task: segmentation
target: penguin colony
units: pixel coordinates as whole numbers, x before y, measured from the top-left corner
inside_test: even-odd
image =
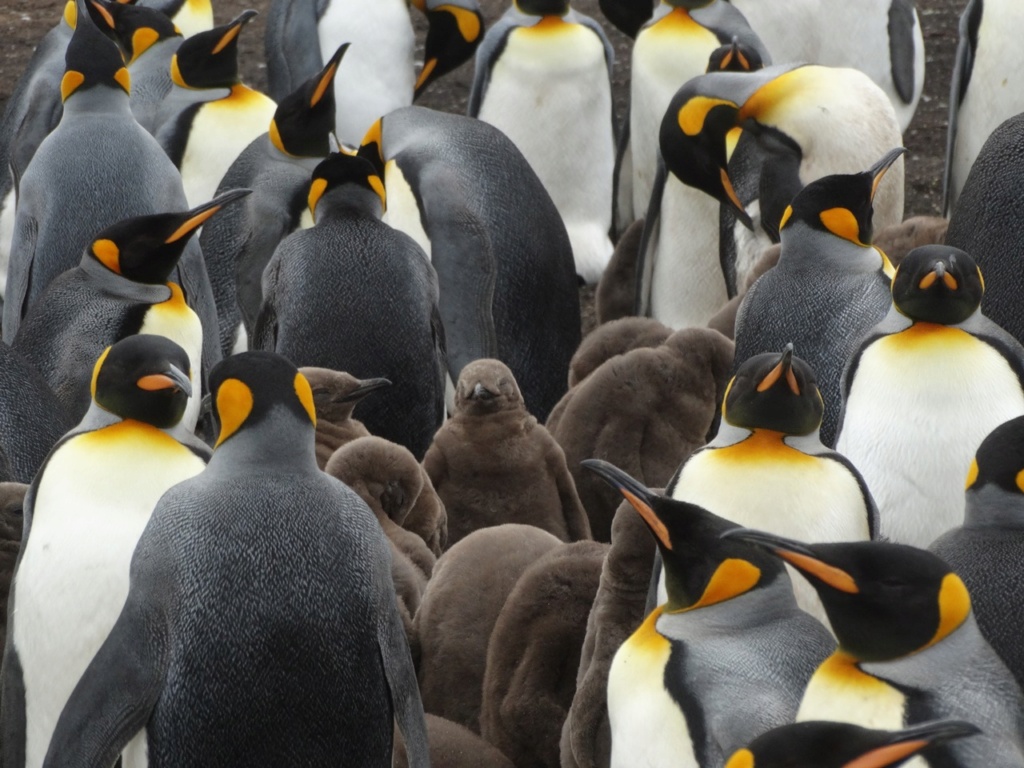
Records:
[[[269,96],[241,81],[237,46],[255,10],[220,23],[206,0],[67,0],[8,100],[0,125],[0,292],[4,293],[0,370],[0,583],[8,593],[0,687],[0,765],[23,766],[469,766],[580,768],[882,768],[895,765],[1024,768],[1024,322],[1009,171],[1021,173],[1022,122],[992,108],[1024,103],[1005,30],[1020,11],[1013,2],[969,0],[961,20],[946,163],[949,237],[890,259],[873,237],[902,224],[906,129],[924,84],[923,38],[913,1],[601,0],[599,19],[558,0],[514,0],[488,20],[475,0],[272,0],[265,42]],[[467,116],[439,113],[412,103],[439,78],[473,60]],[[638,316],[609,321],[581,342],[579,284],[595,284]],[[615,114],[610,24],[634,39],[628,111]],[[708,326],[728,302],[738,307],[731,339]],[[429,26],[417,63],[412,6]]]

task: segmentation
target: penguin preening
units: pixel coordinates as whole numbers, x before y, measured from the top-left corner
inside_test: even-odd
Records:
[[[880,532],[887,540],[923,547],[964,520],[963,483],[978,445],[998,424],[1024,414],[1024,346],[984,316],[980,309],[985,283],[980,269],[967,253],[946,245],[917,247],[901,263],[892,282],[892,307],[886,317],[863,337],[842,374],[843,411],[836,447],[859,468],[879,507]]]
[[[210,373],[213,409],[220,435],[206,471],[163,496],[138,544],[127,601],[108,639],[99,650],[64,711],[48,753],[49,765],[110,764],[139,727],[146,726],[148,766],[228,766],[291,762],[311,766],[346,764],[383,768],[391,764],[393,722],[402,730],[413,767],[429,766],[426,730],[412,662],[395,603],[385,538],[371,511],[348,487],[317,469],[314,451],[314,413],[310,386],[291,363],[272,353],[248,352],[226,359]]]
[[[792,722],[802,693],[814,669],[834,648],[829,631],[797,607],[785,568],[756,549],[719,538],[735,525],[697,506],[659,496],[610,464],[590,459],[584,464],[620,491],[649,527],[665,563],[669,599],[651,613],[617,652],[608,677],[608,703],[612,742],[611,767],[620,768],[641,764],[657,768],[677,766],[711,768],[769,728]]]
[[[798,569],[818,591],[840,646],[814,673],[803,696],[797,720],[830,720],[892,731],[942,718],[967,718],[983,732],[971,739],[932,748],[921,765],[944,765],[966,768],[983,765],[1024,766],[1021,736],[1024,723],[1024,698],[1011,673],[981,635],[971,609],[971,598],[962,580],[937,556],[914,547],[884,542],[805,544],[759,531],[739,529],[725,533],[723,537],[757,545]]]
[[[158,336],[136,335],[107,348],[96,361],[92,379],[92,406],[82,421],[58,443],[34,480],[25,502],[23,545],[15,575],[3,669],[3,745],[4,763],[41,767],[59,717],[80,678],[114,626],[129,591],[129,566],[135,547],[159,498],[169,487],[202,471],[209,451],[182,444],[168,434],[182,418],[191,389],[188,355],[176,343]],[[111,755],[111,763],[145,723],[139,723]],[[142,742],[136,741],[125,755],[127,761],[137,754]]]

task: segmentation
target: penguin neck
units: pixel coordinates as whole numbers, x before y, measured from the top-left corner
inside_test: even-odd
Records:
[[[883,273],[884,261],[879,250],[870,245],[858,244],[812,227],[798,220],[782,231],[779,264],[786,269],[809,270],[829,275],[836,273]]]
[[[153,69],[163,72],[169,78],[168,72],[171,59],[184,39],[180,36],[172,36],[157,41],[127,65],[131,74],[138,68],[144,67],[148,70]]]
[[[351,184],[345,184],[340,187],[327,191],[316,204],[316,220],[317,224],[333,219],[341,218],[360,217],[371,217],[379,220],[383,214],[381,199],[374,191]]]
[[[319,471],[315,454],[315,429],[310,422],[300,423],[296,415],[279,407],[275,407],[258,422],[251,425],[243,424],[241,428],[215,449],[209,465],[212,469],[223,464],[229,467],[245,466],[264,471],[296,473],[306,471]]]
[[[73,94],[63,103],[63,110],[65,114],[97,114],[107,117],[113,115],[132,118],[129,95],[118,86],[97,85]]]
[[[763,579],[750,589],[732,598],[697,608],[671,609],[667,603],[662,608],[664,617],[685,617],[685,621],[713,625],[717,630],[726,629],[738,630],[758,626],[775,620],[779,617],[799,610],[788,575],[784,572],[765,582]]]
[[[975,529],[1024,529],[1024,496],[991,484],[987,484],[979,488],[970,490],[965,494],[966,502],[964,527]]]

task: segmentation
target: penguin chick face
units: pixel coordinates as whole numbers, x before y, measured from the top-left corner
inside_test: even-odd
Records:
[[[431,82],[453,70],[471,58],[482,39],[483,17],[476,0],[426,0],[426,15],[429,26],[425,42],[424,64],[416,83],[414,98],[419,96]]]
[[[317,205],[326,195],[336,190],[340,190],[349,185],[353,188],[367,190],[373,193],[379,201],[381,214],[386,208],[386,194],[383,182],[373,165],[362,157],[339,152],[332,154],[314,169],[308,197],[308,207],[315,221]]]
[[[748,747],[737,752],[727,761],[725,768],[882,768],[899,765],[926,748],[980,733],[980,729],[964,721],[948,720],[928,723],[900,731],[875,730],[845,723],[818,721],[801,722],[778,727],[759,736]]]
[[[61,96],[64,103],[74,94],[97,86],[113,87],[130,94],[130,77],[124,63],[121,51],[113,41],[101,32],[88,13],[78,12],[75,29],[65,54],[66,69],[61,82]]]
[[[333,83],[342,59],[349,46],[347,42],[339,47],[323,69],[282,100],[277,107],[268,132],[270,140],[279,151],[294,157],[325,157],[330,153],[329,134],[335,129],[335,100]]]
[[[762,69],[764,64],[760,53],[754,49],[741,43],[737,37],[733,37],[732,43],[721,46],[713,51],[710,56],[706,72],[752,72]]]
[[[763,532],[741,529],[724,535],[761,546],[802,572],[817,591],[842,650],[860,661],[884,661],[903,657],[938,643],[958,628],[972,612],[969,594],[961,579],[935,554],[910,546],[878,541],[807,545]]]
[[[743,363],[726,390],[722,410],[723,419],[729,424],[746,429],[761,429],[777,431],[789,435],[808,435],[819,429],[824,411],[824,405],[813,370],[806,362],[793,356],[792,344],[780,354],[765,354],[754,356]]]
[[[736,524],[724,519],[697,505],[675,500],[655,493],[615,466],[603,461],[590,459],[583,462],[583,466],[592,471],[620,492],[641,517],[654,536],[663,559],[668,600],[666,610],[670,612],[689,611],[720,603],[772,582],[783,575],[785,569],[778,560],[746,544],[721,538],[726,531],[737,528]]]
[[[517,383],[510,369],[498,360],[490,359],[481,359],[466,365],[460,374],[455,393],[455,411],[457,415],[485,415],[503,411],[515,411],[523,408],[522,397]]]
[[[299,369],[309,382],[313,395],[316,413],[328,422],[337,423],[349,419],[355,407],[361,400],[372,392],[392,384],[387,378],[376,378],[361,380],[347,373],[323,368],[311,367],[304,367]]]
[[[845,174],[826,176],[810,183],[799,192],[785,211],[780,222],[780,232],[784,238],[786,228],[801,221],[813,229],[825,232],[862,246],[870,245],[872,239],[873,197],[886,172],[905,152],[905,148],[897,148],[889,152],[869,170],[855,174]]]
[[[101,355],[94,367],[91,386],[93,400],[102,408],[123,418],[136,420],[161,428],[170,428],[181,420],[192,391],[189,377],[190,369],[188,354],[178,345],[162,336],[142,334],[128,337],[107,348]]]
[[[231,356],[218,363],[210,373],[209,382],[212,397],[213,413],[219,432],[215,449],[239,433],[258,425],[274,410],[283,411],[309,432],[309,443],[313,444],[316,415],[311,388],[305,377],[284,357],[273,352],[253,351]]]
[[[893,303],[899,312],[915,321],[954,325],[964,321],[979,309],[984,291],[984,284],[980,269],[974,260],[964,251],[946,245],[930,245],[916,248],[906,255],[897,270],[892,283]]]
[[[181,87],[198,89],[225,87],[229,88],[239,82],[237,62],[237,39],[242,27],[258,14],[255,10],[246,10],[228,24],[195,34],[184,40],[172,59],[170,70],[172,82]]]
[[[1001,424],[983,440],[969,469],[966,485],[968,503],[970,507],[972,496],[987,486],[993,486],[1016,496],[1024,493],[1024,415]]]

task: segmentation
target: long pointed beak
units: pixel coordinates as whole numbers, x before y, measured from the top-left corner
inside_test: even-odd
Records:
[[[228,191],[208,202],[194,208],[184,214],[185,219],[179,227],[164,241],[169,244],[190,235],[205,222],[225,206],[242,198],[252,193],[251,189],[240,188]]]
[[[611,463],[596,459],[588,459],[581,462],[582,466],[597,475],[612,487],[618,490],[640,515],[654,534],[667,549],[672,550],[671,538],[666,527],[654,510],[653,501],[656,495],[641,483]]]
[[[840,568],[825,562],[805,544],[766,532],[752,529],[739,528],[724,532],[719,538],[733,539],[763,548],[796,568],[803,573],[840,591],[856,595],[860,590],[854,578]]]
[[[340,63],[346,52],[349,47],[350,43],[346,42],[339,47],[328,61],[325,66],[321,71],[318,82],[310,101],[310,106],[315,107],[329,90],[335,78]]]
[[[343,398],[339,402],[351,402],[360,400],[373,391],[386,387],[391,386],[392,382],[385,378],[373,378],[364,380],[353,390]]]
[[[907,150],[903,147],[898,147],[888,152],[873,166],[868,171],[871,175],[873,180],[872,185],[871,199],[873,200],[875,194],[885,174],[889,169]]]
[[[793,347],[792,343],[788,343],[785,348],[777,364],[762,380],[757,387],[757,392],[763,392],[769,389],[781,378],[785,377],[790,388],[796,396],[800,396],[800,389],[792,370]]]
[[[979,728],[965,721],[954,721],[950,720],[930,723],[910,728],[894,733],[890,742],[866,752],[857,758],[845,764],[842,768],[885,768],[899,763],[929,746],[943,743],[981,733]]]
[[[176,389],[180,390],[190,397],[192,393],[192,386],[189,376],[172,364],[167,369],[160,373],[141,377],[137,382],[137,386],[141,389],[149,391],[158,391],[168,389]]]

